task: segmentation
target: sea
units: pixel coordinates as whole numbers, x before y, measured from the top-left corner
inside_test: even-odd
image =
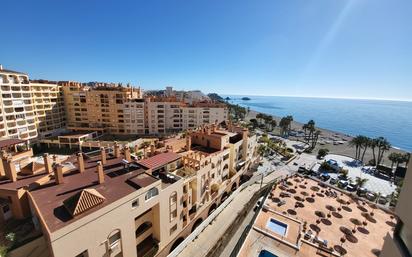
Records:
[[[305,97],[267,96],[226,95],[222,95],[222,97],[230,97],[229,103],[238,104],[244,107],[248,107],[252,110],[281,117],[288,115],[292,115],[295,121],[305,123],[312,119],[316,122],[316,126],[322,128],[354,136],[359,135],[363,135],[371,137],[377,137],[382,136],[388,139],[392,146],[405,151],[412,152],[412,102],[404,101],[382,100],[350,99],[319,98]],[[242,100],[243,97],[249,97],[251,100]]]

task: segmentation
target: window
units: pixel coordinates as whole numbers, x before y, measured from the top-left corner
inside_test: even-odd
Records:
[[[170,235],[172,235],[177,229],[177,224],[175,224],[170,230]]]
[[[139,200],[137,199],[132,202],[132,207],[133,209],[138,207],[139,205]]]
[[[149,190],[148,191],[145,196],[145,199],[146,201],[158,195],[158,193],[159,193],[157,188],[155,187],[153,188],[152,188]]]
[[[116,232],[109,237],[109,245],[112,246],[119,242],[121,238],[120,231],[118,231]]]
[[[144,233],[152,227],[152,223],[148,221],[142,224],[136,229],[135,234],[136,238],[143,234]]]
[[[173,221],[177,216],[177,193],[175,190],[170,196],[169,200],[170,210],[169,208],[170,216],[170,221]]]

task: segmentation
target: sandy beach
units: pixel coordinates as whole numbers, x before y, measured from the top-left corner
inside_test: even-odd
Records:
[[[313,154],[317,154],[318,150],[322,148],[328,148],[331,154],[336,154],[348,156],[354,158],[355,152],[355,148],[348,145],[351,140],[352,140],[353,136],[338,132],[316,127],[321,131],[321,135],[319,137],[318,143],[313,151]],[[390,166],[391,164],[387,157],[391,152],[397,152],[404,153],[406,152],[393,148],[392,148],[384,154],[383,164]],[[292,121],[292,131],[298,131],[302,130],[303,123]],[[250,110],[245,119],[248,121],[253,118],[256,118],[258,112]],[[365,155],[364,161],[367,162],[373,158],[372,150],[368,149]],[[277,122],[279,124],[281,117],[271,115]],[[280,130],[277,126],[272,132],[279,135]],[[290,139],[302,141],[300,137],[290,136]],[[334,141],[341,142],[334,144]]]

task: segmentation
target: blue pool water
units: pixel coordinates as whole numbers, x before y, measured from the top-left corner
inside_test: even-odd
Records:
[[[258,257],[277,257],[277,256],[266,250],[262,250],[262,252],[261,250]]]
[[[240,99],[244,96],[223,95],[228,96],[232,99],[230,102],[241,106],[248,107],[252,110],[269,114],[281,117],[288,115],[292,115],[295,121],[305,123],[312,119],[316,121],[316,126],[334,131],[341,132],[354,136],[359,134],[371,137],[377,137],[382,136],[387,138],[393,146],[408,151],[412,151],[412,121],[411,117],[412,111],[412,102],[400,101],[378,100],[343,99],[297,97],[265,96],[247,96],[252,100],[246,101]]]
[[[267,227],[274,232],[282,236],[284,236],[286,233],[287,228],[287,224],[281,222],[274,219],[270,219],[267,224]]]

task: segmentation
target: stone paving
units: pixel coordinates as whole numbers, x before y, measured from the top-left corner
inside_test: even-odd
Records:
[[[324,157],[325,161],[326,160],[332,159],[337,161],[343,168],[348,170],[348,176],[355,182],[356,177],[359,177],[368,179],[364,186],[368,191],[379,193],[379,192],[383,195],[389,195],[396,190],[396,186],[392,182],[374,176],[366,173],[362,171],[362,166],[358,166],[354,165],[354,159],[349,157],[338,155],[331,154]],[[338,174],[330,173],[332,178],[337,178]]]

